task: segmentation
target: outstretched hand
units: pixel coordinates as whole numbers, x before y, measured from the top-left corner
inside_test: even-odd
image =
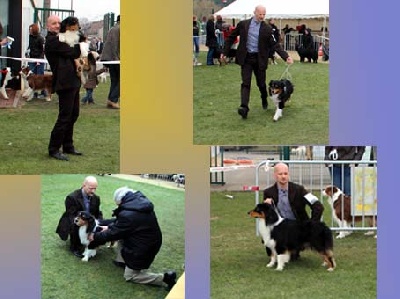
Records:
[[[273,199],[271,198],[266,198],[264,201],[264,203],[271,204],[273,203]]]
[[[286,63],[289,64],[293,64],[293,60],[292,57],[289,56],[286,60]]]

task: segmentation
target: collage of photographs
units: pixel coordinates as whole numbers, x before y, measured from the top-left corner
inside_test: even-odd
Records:
[[[397,162],[395,150],[396,109],[377,103],[376,98],[394,98],[377,79],[386,68],[371,57],[377,52],[366,47],[368,38],[377,31],[366,33],[356,22],[370,22],[375,8],[361,6],[362,1],[307,0],[179,0],[172,3],[119,0],[0,0],[0,210],[0,231],[9,239],[0,251],[1,298],[64,299],[76,298],[207,299],[249,298],[386,299],[398,298],[400,291],[395,280],[398,263],[391,242],[398,204],[390,202],[396,182],[392,172]],[[378,239],[378,188],[381,201]],[[193,15],[192,34],[187,20]],[[363,71],[367,59],[371,68]],[[381,167],[378,180],[378,156]]]

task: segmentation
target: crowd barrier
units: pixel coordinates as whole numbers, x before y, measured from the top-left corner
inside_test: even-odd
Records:
[[[333,219],[328,224],[333,231],[377,231],[376,221],[371,228],[366,218],[368,216],[373,216],[376,220],[377,214],[377,161],[338,161],[316,160],[309,161],[305,160],[283,160],[278,162],[289,164],[290,181],[303,185],[306,189],[319,198],[320,201],[324,204],[325,208],[322,219],[332,212],[327,202],[327,197],[323,195],[323,191],[327,185],[333,185],[333,181],[330,175],[327,165],[340,165],[343,176],[345,166],[350,166],[351,172],[351,191],[349,195],[351,195],[352,219],[351,228],[339,228]],[[263,200],[262,195],[262,191],[266,186],[270,186],[274,184],[273,170],[272,167],[276,161],[261,161],[255,168],[256,173],[255,178],[255,186],[246,189],[255,192],[255,204],[259,203]],[[267,174],[263,176],[262,186],[260,188],[260,172],[267,170]],[[361,222],[356,223],[355,218],[357,216],[361,217]],[[342,190],[344,188],[342,179],[342,186],[336,186]]]

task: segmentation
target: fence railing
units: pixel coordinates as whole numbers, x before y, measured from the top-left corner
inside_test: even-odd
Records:
[[[340,227],[336,224],[333,217],[328,225],[330,225],[333,231],[377,231],[376,221],[371,227],[367,221],[367,217],[371,216],[376,219],[377,215],[377,161],[335,161],[319,160],[309,161],[303,160],[299,161],[293,160],[278,161],[285,163],[289,166],[290,181],[295,182],[302,185],[314,195],[318,197],[325,207],[324,214],[322,218],[332,211],[327,203],[327,197],[323,195],[323,191],[327,185],[334,185],[333,178],[330,174],[329,167],[334,165],[340,169],[340,173],[342,177],[341,184],[338,188],[344,190],[345,181],[344,180],[345,169],[350,168],[350,179],[351,190],[350,194],[351,198],[352,216],[351,227],[346,228]],[[271,168],[277,161],[262,161],[256,166],[255,185],[255,204],[259,203],[264,199],[260,199],[260,193],[263,188],[274,184],[273,170]],[[263,175],[264,181],[260,187],[260,171],[267,171],[267,176]],[[361,221],[356,224],[356,216],[361,217]],[[342,204],[341,209],[345,209]]]

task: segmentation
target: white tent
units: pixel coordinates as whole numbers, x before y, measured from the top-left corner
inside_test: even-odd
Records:
[[[329,17],[329,0],[308,0],[304,1],[294,0],[237,0],[217,12],[213,15],[220,15],[224,18],[244,19],[248,19],[254,14],[254,10],[257,5],[262,5],[266,7],[266,18],[285,19],[292,19],[325,18]]]

